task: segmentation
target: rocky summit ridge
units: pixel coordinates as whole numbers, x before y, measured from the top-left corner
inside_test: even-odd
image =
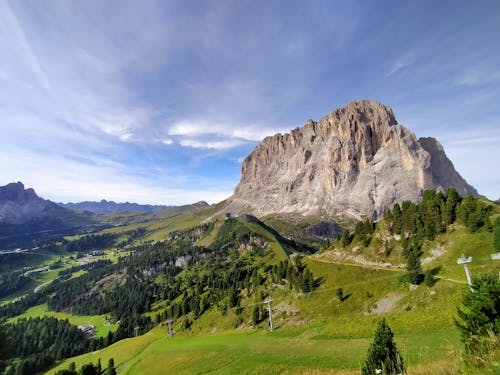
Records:
[[[286,134],[278,134],[266,138],[244,160],[241,170],[241,179],[228,203],[227,210],[233,212],[248,212],[260,216],[272,213],[297,212],[304,215],[341,216],[355,218],[378,219],[393,203],[407,200],[418,201],[424,189],[445,190],[450,187],[456,188],[461,195],[477,195],[477,191],[460,176],[436,139],[432,138],[417,138],[410,130],[398,123],[392,109],[378,102],[369,100],[352,101],[346,107],[335,110],[317,122],[308,119],[305,125]]]
[[[20,182],[15,183],[10,183],[4,186],[0,186],[0,223],[13,224],[21,224],[26,223],[32,220],[55,215],[65,210],[59,207],[54,203],[48,200],[43,199],[38,196],[32,188],[25,189],[24,185]]]

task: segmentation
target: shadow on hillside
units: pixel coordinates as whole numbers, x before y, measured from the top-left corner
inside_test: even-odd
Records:
[[[339,300],[342,302],[343,302],[352,296],[352,293],[342,296],[343,297]]]
[[[321,277],[316,278],[313,283],[313,288],[315,289],[317,288],[325,282],[325,277],[323,276],[319,276]]]

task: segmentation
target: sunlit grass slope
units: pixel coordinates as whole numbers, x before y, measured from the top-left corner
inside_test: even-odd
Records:
[[[106,315],[96,315],[86,316],[74,315],[61,312],[49,311],[46,303],[28,309],[26,312],[9,320],[11,322],[15,322],[22,318],[31,318],[47,316],[62,320],[68,319],[69,323],[76,326],[80,325],[91,324],[95,327],[95,334],[99,337],[105,337],[109,331],[115,332],[119,326],[115,325],[111,325],[105,326],[106,319]]]

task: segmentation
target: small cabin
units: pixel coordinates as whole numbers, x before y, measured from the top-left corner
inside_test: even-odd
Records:
[[[89,336],[94,336],[95,332],[95,327],[91,324],[86,324],[84,325],[79,325],[77,328],[85,334]]]

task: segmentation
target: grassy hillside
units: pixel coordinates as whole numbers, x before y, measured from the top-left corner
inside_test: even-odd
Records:
[[[379,314],[368,315],[369,304],[374,305],[389,293],[397,293],[402,296],[393,309],[384,313],[395,333],[397,342],[412,374],[425,374],[429,368],[446,368],[445,362],[457,360],[460,344],[458,332],[454,328],[452,320],[456,304],[462,289],[462,285],[441,280],[430,290],[422,286],[412,292],[398,285],[395,271],[331,264],[312,259],[307,262],[316,276],[325,278],[322,284],[315,292],[305,294],[276,290],[270,293],[275,300],[273,312],[276,331],[267,332],[265,322],[257,329],[253,328],[247,316],[243,325],[237,329],[233,328],[236,316],[234,310],[223,315],[218,311],[211,311],[202,316],[189,330],[183,330],[180,322],[175,325],[178,335],[168,339],[166,326],[160,326],[143,336],[124,340],[96,353],[90,353],[67,361],[57,368],[64,368],[73,360],[79,365],[101,358],[104,362],[112,356],[123,374],[162,374],[166,373],[197,374],[210,372],[216,374],[253,373],[279,374],[284,373],[357,373],[364,359]],[[340,285],[350,296],[340,303],[335,292]]]
[[[79,325],[92,324],[95,328],[95,334],[99,337],[105,337],[109,331],[114,332],[118,327],[117,325],[113,325],[108,323],[106,315],[84,316],[52,311],[49,311],[46,303],[41,305],[35,306],[29,309],[24,313],[9,320],[9,322],[14,323],[18,320],[24,318],[32,318],[46,316],[53,317],[62,320],[67,320],[72,324],[77,326]]]
[[[491,251],[491,233],[470,234],[462,227],[456,226],[453,230],[437,238],[434,243],[445,248],[445,254],[429,263],[429,267],[441,267],[440,278],[432,288],[422,284],[413,290],[398,282],[398,277],[404,270],[352,263],[340,262],[329,256],[329,251],[305,258],[306,263],[320,283],[319,287],[311,293],[301,293],[287,289],[274,288],[268,291],[273,299],[273,319],[276,331],[268,332],[266,320],[254,328],[250,318],[252,303],[242,309],[243,322],[238,328],[234,328],[238,316],[233,309],[223,315],[216,308],[206,312],[188,329],[182,328],[182,320],[174,324],[178,335],[168,339],[166,326],[161,325],[142,336],[121,341],[96,353],[90,353],[64,362],[57,369],[67,367],[72,360],[79,365],[99,359],[104,362],[113,356],[122,374],[198,374],[210,372],[216,374],[252,373],[281,374],[357,374],[366,354],[377,318],[385,316],[394,332],[398,347],[404,358],[410,374],[459,374],[462,359],[460,338],[453,321],[462,292],[466,288],[463,267],[456,265],[456,258],[464,251],[473,254],[475,265],[471,268],[473,272],[500,272],[500,264],[494,263],[488,258]],[[341,301],[337,295],[337,288],[343,288],[345,298]],[[494,373],[498,367],[493,367],[483,373]]]
[[[294,237],[284,235],[275,229],[281,225],[289,233],[293,232],[294,223],[283,224],[272,216],[267,223],[248,216],[226,220],[220,218],[202,225],[215,212],[213,207],[188,211],[155,221],[108,229],[103,232],[116,234],[117,240],[131,244],[127,251],[131,255],[102,270],[97,279],[103,295],[124,286],[127,278],[141,282],[151,304],[142,314],[143,324],[135,317],[126,334],[143,333],[155,325],[147,334],[121,340],[108,347],[67,360],[47,373],[51,374],[75,361],[78,366],[101,359],[104,364],[113,356],[121,374],[202,374],[267,373],[358,374],[378,320],[385,316],[394,333],[396,342],[410,374],[493,374],[499,372],[500,352],[496,350],[485,368],[471,369],[464,364],[463,346],[454,322],[462,293],[468,289],[463,266],[456,263],[462,253],[473,258],[470,268],[473,276],[485,273],[499,274],[500,263],[490,260],[494,251],[492,223],[500,212],[498,207],[485,202],[487,217],[479,226],[465,218],[440,229],[417,223],[415,232],[394,233],[394,219],[384,220],[376,225],[364,223],[353,225],[354,230],[321,251],[309,255],[302,251],[309,248],[299,241],[304,224],[295,227]],[[102,326],[106,315],[77,316],[63,312],[48,311],[44,304],[32,307],[10,321],[29,316],[50,315],[76,324],[91,323],[98,327],[98,335],[104,337],[110,328]],[[401,279],[407,272],[407,257],[414,250],[421,264],[418,272],[426,273],[426,280],[416,286]],[[263,300],[271,298],[274,332],[268,332],[268,317]],[[170,339],[167,334],[166,319],[173,316],[176,335]],[[408,212],[428,212],[408,205],[403,210],[403,218],[412,226]],[[121,282],[113,284],[104,281],[120,274]],[[128,266],[127,275],[120,266],[121,261]],[[306,279],[310,271],[314,279]]]

